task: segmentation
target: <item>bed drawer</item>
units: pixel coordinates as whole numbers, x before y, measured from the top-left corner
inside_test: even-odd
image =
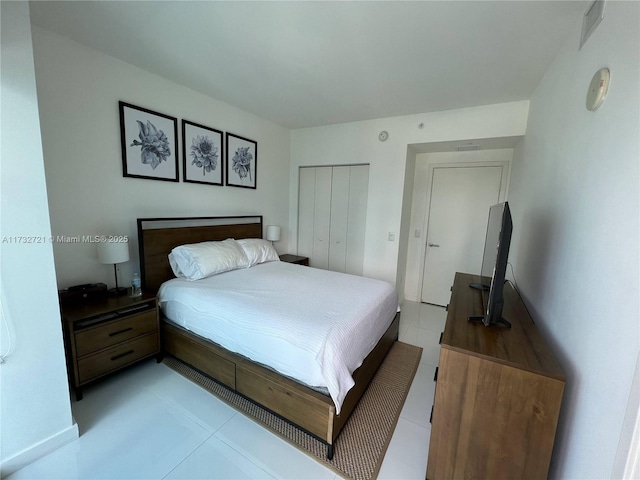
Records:
[[[301,426],[311,433],[328,442],[332,440],[328,431],[328,418],[333,418],[335,408],[332,401],[329,397],[297,384],[293,386],[294,382],[255,364],[248,362],[241,362],[236,366],[237,370],[236,388],[238,392],[292,422]]]
[[[75,335],[76,339],[76,355],[80,357],[117,344],[119,343],[157,330],[157,317],[155,309],[132,316],[90,329],[81,331]]]
[[[234,361],[223,357],[224,354],[221,348],[212,346],[212,344],[208,342],[208,348],[204,341],[194,338],[187,337],[181,330],[165,323],[163,324],[162,345],[163,351],[176,357],[184,362],[195,366],[204,373],[221,383],[233,389],[236,389],[236,365]],[[216,355],[215,350],[221,351],[221,355]]]
[[[143,358],[154,354],[159,351],[159,341],[157,331],[124,343],[121,343],[114,347],[103,351],[94,355],[88,356],[78,361],[78,375],[80,384],[105,374]]]

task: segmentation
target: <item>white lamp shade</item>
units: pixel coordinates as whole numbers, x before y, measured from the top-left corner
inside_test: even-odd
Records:
[[[104,241],[97,244],[98,261],[103,264],[115,264],[129,261],[129,250],[127,242],[110,242]]]
[[[266,240],[271,241],[279,241],[280,239],[281,230],[280,226],[272,225],[268,225],[266,231]]]

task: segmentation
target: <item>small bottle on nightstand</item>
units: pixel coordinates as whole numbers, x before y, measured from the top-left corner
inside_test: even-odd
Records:
[[[142,295],[141,286],[141,281],[140,277],[138,273],[134,273],[132,279],[132,284],[131,297],[133,298],[138,297]]]

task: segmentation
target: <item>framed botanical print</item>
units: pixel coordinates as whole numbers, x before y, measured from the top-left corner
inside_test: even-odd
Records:
[[[122,176],[170,181],[178,182],[177,125],[177,119],[173,117],[119,101],[123,172]]]
[[[231,133],[226,133],[226,185],[238,187],[256,189],[257,163],[257,142]]]
[[[183,154],[183,182],[198,183],[223,186],[223,132],[217,130],[182,119]]]

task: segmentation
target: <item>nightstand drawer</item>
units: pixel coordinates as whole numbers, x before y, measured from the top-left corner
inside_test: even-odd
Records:
[[[147,333],[152,332],[157,330],[157,321],[156,310],[152,309],[139,314],[127,317],[121,320],[110,322],[95,328],[84,330],[75,334],[76,350],[77,358]]]
[[[157,353],[159,349],[159,341],[157,332],[152,333],[119,345],[110,349],[94,355],[92,355],[78,361],[78,375],[80,383],[90,380],[126,365],[144,357]]]

